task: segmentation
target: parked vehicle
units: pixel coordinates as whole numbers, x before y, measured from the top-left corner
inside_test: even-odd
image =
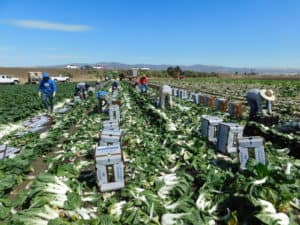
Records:
[[[94,68],[92,66],[88,65],[84,65],[79,68],[82,70],[93,70]]]
[[[69,69],[79,69],[79,66],[75,65],[68,65],[64,68]]]
[[[53,80],[57,82],[69,82],[70,81],[70,77],[62,75],[63,74],[60,74],[57,76],[52,77]]]
[[[19,78],[12,77],[7,75],[1,74],[0,77],[0,84],[19,84],[20,80],[19,82]]]
[[[105,67],[101,66],[103,65],[97,64],[96,65],[92,67],[95,69],[103,69]]]
[[[31,84],[39,84],[40,80],[41,82],[42,76],[42,72],[28,72],[28,83]]]

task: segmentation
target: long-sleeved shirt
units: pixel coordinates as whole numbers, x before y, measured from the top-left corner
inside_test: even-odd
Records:
[[[172,88],[171,87],[167,85],[163,85],[161,88],[161,94],[168,94],[172,95]]]
[[[86,85],[86,83],[82,82],[80,83],[79,83],[75,86],[79,89],[85,89]]]
[[[39,89],[41,93],[48,95],[53,95],[53,93],[57,91],[57,88],[55,82],[53,80],[49,79],[48,81],[43,80],[40,82]]]
[[[97,98],[105,97],[108,96],[108,92],[104,91],[98,91],[96,94]]]
[[[261,113],[263,109],[263,102],[264,100],[260,94],[260,90],[258,89],[252,89],[247,92],[247,97],[246,95],[247,100],[254,101],[256,102],[257,108],[258,109],[257,111]],[[266,107],[269,113],[270,112],[271,112],[272,105],[271,101],[267,101],[266,99]]]
[[[143,78],[140,78],[139,82],[141,85],[145,85],[148,84],[148,79],[145,77],[141,77]]]

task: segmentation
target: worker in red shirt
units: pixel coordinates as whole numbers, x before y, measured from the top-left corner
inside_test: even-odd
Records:
[[[144,76],[142,77],[141,77],[139,81],[141,89],[141,93],[147,93],[148,85],[148,79]]]

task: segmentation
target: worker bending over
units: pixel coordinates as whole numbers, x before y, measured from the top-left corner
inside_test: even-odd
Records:
[[[160,106],[163,110],[164,108],[165,110],[166,104],[167,101],[168,103],[169,108],[172,108],[172,89],[171,87],[167,85],[163,85],[160,89]]]
[[[117,80],[113,80],[112,83],[112,94],[114,91],[118,91],[119,89],[119,82]]]
[[[42,101],[44,108],[44,110],[48,113],[53,113],[54,98],[57,90],[55,82],[51,79],[50,78],[48,73],[43,73],[41,83],[40,81],[39,88],[39,96],[42,97]]]
[[[98,100],[98,109],[101,114],[104,105],[105,107],[108,103],[108,92],[104,91],[105,90],[101,90],[97,92],[96,95],[96,96]]]
[[[272,113],[272,102],[275,101],[275,96],[273,91],[268,89],[269,90],[263,89],[262,90],[256,89],[252,89],[248,91],[246,97],[248,103],[250,107],[250,112],[249,119],[252,120],[256,117],[259,116],[265,116]],[[264,107],[264,103],[265,101],[265,106],[267,107]]]
[[[88,89],[90,86],[87,84],[83,82],[81,82],[77,84],[75,88],[75,91],[74,96],[79,96],[81,100],[82,99],[86,99],[86,93]]]

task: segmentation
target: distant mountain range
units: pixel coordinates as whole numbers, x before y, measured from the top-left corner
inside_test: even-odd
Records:
[[[207,65],[196,64],[194,65],[179,65],[182,69],[183,70],[187,70],[201,72],[205,72],[228,73],[236,73],[234,72],[243,73],[250,73],[252,72],[262,74],[300,74],[300,68],[251,68],[229,67],[221,66]],[[163,64],[159,65],[149,64],[127,64],[115,62],[100,62],[95,64],[101,64],[105,69],[130,69],[135,67],[140,68],[149,68],[152,70],[165,70],[169,67],[171,66],[175,66],[177,65]],[[73,63],[72,65],[82,66],[85,65],[96,65],[94,64]],[[57,66],[52,66],[50,67],[62,68],[68,65],[55,65]]]

